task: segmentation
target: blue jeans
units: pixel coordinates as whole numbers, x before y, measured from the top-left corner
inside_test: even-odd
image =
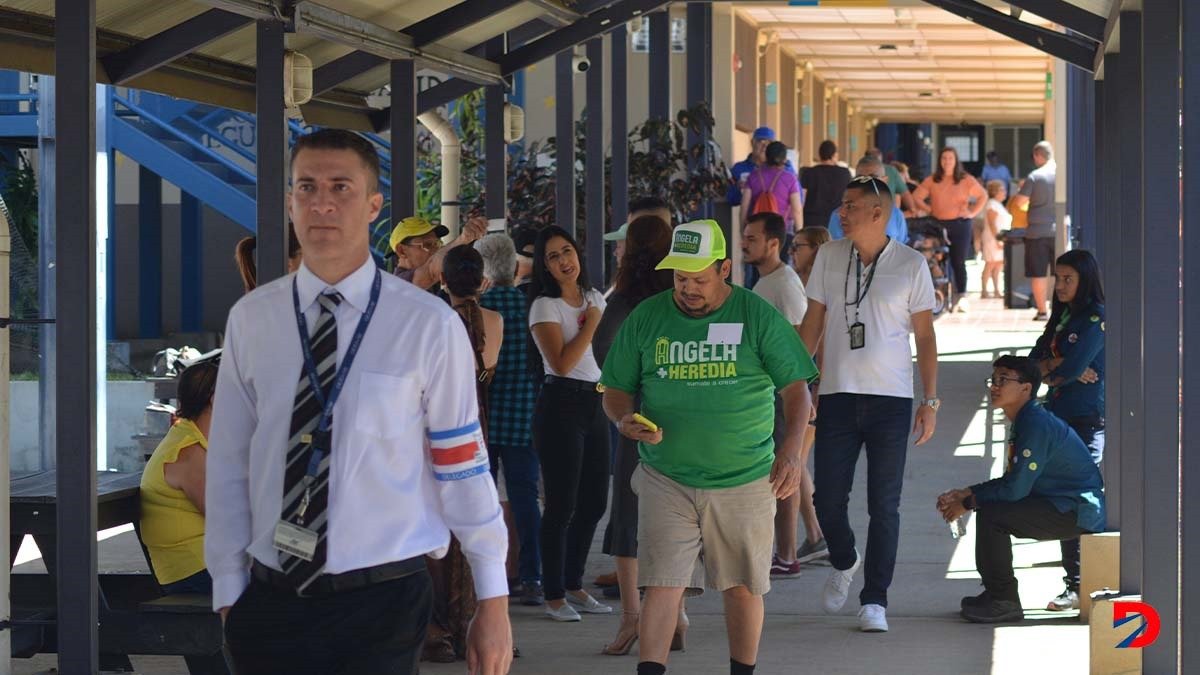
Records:
[[[1103,420],[1097,419],[1091,420],[1083,419],[1081,420],[1064,420],[1079,436],[1089,450],[1095,464],[1099,466],[1103,458],[1105,442],[1105,429],[1103,425]],[[1078,591],[1081,577],[1080,542],[1079,538],[1061,540],[1060,544],[1066,584],[1074,590]]]
[[[212,595],[213,583],[211,576],[206,569],[198,572],[184,579],[167,584],[161,586],[165,595],[188,594]]]
[[[541,572],[540,543],[541,514],[538,499],[538,485],[540,470],[538,457],[532,446],[493,445],[491,450],[499,456],[511,509],[516,526],[520,548],[518,574],[522,582],[540,582],[542,578]]]
[[[829,549],[831,566],[841,570],[849,569],[855,562],[855,536],[849,522],[848,505],[859,455],[865,444],[868,465],[867,478],[867,497],[870,520],[865,557],[865,584],[860,596],[860,603],[887,606],[887,590],[893,578],[899,538],[899,507],[912,411],[912,398],[854,394],[821,394],[819,404],[819,416],[815,435],[814,506]]]

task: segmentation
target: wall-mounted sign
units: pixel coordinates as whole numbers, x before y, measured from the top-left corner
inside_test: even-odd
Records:
[[[812,119],[812,109],[810,105],[804,104],[801,109],[801,120],[802,124],[811,124],[813,120]]]
[[[827,135],[829,139],[833,139],[837,137],[837,122],[830,122],[828,125],[828,131]]]
[[[766,103],[769,105],[776,105],[778,101],[778,88],[776,82],[768,82],[765,86],[765,93]]]

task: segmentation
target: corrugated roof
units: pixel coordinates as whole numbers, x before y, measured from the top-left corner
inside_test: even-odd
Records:
[[[255,26],[249,21],[245,26],[211,42],[194,53],[128,82],[128,86],[147,89],[210,103],[250,110],[254,110]],[[97,3],[98,56],[116,52],[213,9],[230,6],[228,2],[195,2],[187,0],[105,0]],[[53,30],[54,0],[0,0],[0,67],[48,74],[53,71]],[[366,95],[388,84],[388,69],[382,65],[347,80],[304,107],[305,118],[313,123],[368,129]],[[338,11],[397,32],[459,4],[462,0],[338,0],[327,3]],[[520,2],[481,21],[439,39],[432,44],[461,52],[549,14],[545,5],[556,0],[532,0]],[[326,40],[310,33],[299,32],[286,35],[287,47],[308,56],[316,69],[354,50],[350,47]],[[109,81],[102,67],[97,72],[98,81]]]

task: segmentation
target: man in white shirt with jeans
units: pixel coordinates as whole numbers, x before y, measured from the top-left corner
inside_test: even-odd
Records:
[[[206,485],[206,564],[213,578],[213,604],[225,621],[226,642],[237,673],[415,673],[433,598],[423,556],[444,556],[453,531],[472,567],[479,605],[467,639],[471,672],[501,675],[508,670],[512,654],[505,569],[507,538],[480,431],[471,347],[458,316],[436,298],[377,269],[370,254],[369,226],[379,215],[383,199],[378,190],[379,160],[373,147],[358,135],[330,128],[300,138],[292,151],[289,212],[306,255],[299,271],[249,293],[230,310],[215,398]]]
[[[931,276],[920,253],[887,236],[886,227],[893,200],[885,180],[863,175],[848,184],[840,211],[846,237],[821,246],[807,288],[809,304],[800,335],[811,352],[825,339],[815,448],[815,506],[834,569],[822,592],[825,611],[835,613],[844,605],[852,578],[863,562],[856,549],[847,509],[858,456],[865,444],[868,464],[868,500],[870,519],[865,558],[866,578],[860,597],[860,628],[866,632],[886,632],[887,590],[892,580],[899,537],[899,507],[913,400],[912,355],[908,336],[915,333],[918,363],[924,394],[911,425],[918,446],[926,442],[934,433],[939,400],[936,393],[937,353],[932,314],[934,300]]]

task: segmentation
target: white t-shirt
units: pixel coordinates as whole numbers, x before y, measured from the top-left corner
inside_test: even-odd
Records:
[[[994,199],[989,199],[985,207],[996,214],[995,219],[997,230],[1003,232],[1011,229],[1013,216],[1001,203]]]
[[[808,301],[804,286],[798,275],[790,265],[781,264],[774,272],[760,278],[753,288],[753,292],[766,300],[793,325],[801,324],[808,305]]]
[[[911,314],[934,309],[934,295],[931,276],[923,256],[915,250],[890,239],[874,264],[862,268],[861,280],[864,286],[873,266],[874,276],[858,310],[858,320],[865,325],[865,345],[862,349],[850,350],[849,326],[856,322],[855,306],[846,306],[847,296],[853,301],[857,288],[857,256],[850,239],[840,239],[821,246],[816,257],[807,289],[808,298],[826,307],[823,346],[824,356],[820,394],[849,393],[913,398],[913,356],[909,338],[912,331]]]
[[[584,304],[579,307],[573,307],[561,298],[539,297],[533,301],[529,314],[529,324],[531,328],[538,323],[556,323],[561,327],[564,344],[570,342],[579,334],[585,311],[589,304],[603,311],[606,305],[603,295],[598,291],[591,289],[586,292]],[[591,344],[589,344],[583,356],[569,373],[558,373],[553,371],[542,347],[539,343],[538,348],[543,358],[545,374],[598,383],[601,375],[601,369],[594,357]]]

